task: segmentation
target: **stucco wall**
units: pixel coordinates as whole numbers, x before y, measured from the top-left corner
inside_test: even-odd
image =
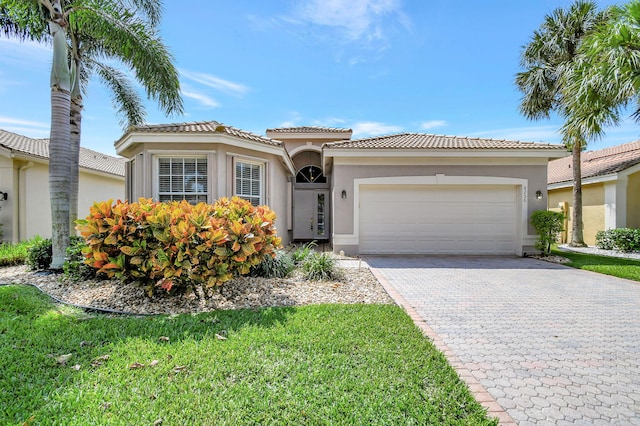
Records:
[[[11,218],[12,218],[12,211],[14,207],[14,176],[13,163],[11,159],[0,154],[0,191],[8,194],[8,199],[5,201],[0,199],[0,222],[2,225],[2,237],[0,240],[5,241],[11,241],[14,230]]]
[[[498,166],[458,165],[368,165],[338,164],[333,167],[334,219],[333,229],[335,234],[350,234],[354,232],[353,225],[354,210],[353,199],[354,188],[353,183],[354,179],[363,178],[401,176],[434,176],[439,173],[448,176],[467,176],[500,177],[528,179],[528,210],[526,214],[528,219],[533,211],[546,208],[546,165]],[[534,195],[538,189],[543,192],[543,200],[537,200]],[[335,194],[340,194],[344,189],[348,195],[346,199],[342,199]],[[527,233],[532,236],[535,232],[533,228],[529,223]]]
[[[47,164],[35,164],[23,172],[20,184],[20,212],[19,223],[21,240],[29,239],[37,235],[47,238],[51,236],[51,211],[49,193],[49,173]],[[124,199],[125,187],[123,178],[97,175],[81,170],[79,176],[79,187],[78,210],[79,217],[86,217],[89,213],[89,207],[96,201],[102,201],[110,199]]]
[[[92,174],[85,172],[80,172],[79,188],[78,211],[78,218],[85,218],[89,213],[89,209],[94,202],[105,201],[110,199],[114,201],[125,199],[125,187],[124,178],[114,178]]]
[[[291,240],[287,225],[290,221],[290,198],[288,182],[289,173],[287,168],[283,165],[280,156],[249,149],[217,143],[206,144],[200,143],[196,144],[182,143],[178,145],[162,143],[146,143],[143,148],[135,150],[135,165],[136,175],[134,199],[141,197],[157,199],[157,193],[154,172],[155,158],[159,156],[173,156],[177,157],[193,155],[206,155],[208,159],[209,185],[209,203],[221,197],[229,197],[233,195],[233,178],[232,158],[244,159],[267,163],[266,174],[265,202],[277,215],[276,226],[278,230],[278,234],[283,240],[283,244],[288,244]]]
[[[605,229],[604,185],[601,183],[582,185],[583,207],[583,234],[584,242],[589,245],[594,245],[596,233],[600,230]],[[558,211],[558,207],[559,203],[567,202],[569,208],[567,214],[567,242],[571,242],[571,238],[573,207],[573,190],[571,186],[567,188],[555,189],[549,191],[549,208]]]
[[[638,172],[629,176],[627,190],[627,227],[634,228],[640,228],[640,172]]]

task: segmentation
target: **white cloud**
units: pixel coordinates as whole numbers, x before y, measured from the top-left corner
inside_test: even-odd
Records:
[[[204,94],[195,92],[182,86],[181,91],[182,95],[188,98],[194,99],[204,106],[210,108],[215,108],[221,105],[214,99]]]
[[[50,131],[47,129],[35,129],[31,127],[13,126],[6,126],[0,125],[0,128],[9,132],[12,132],[21,135],[37,139],[46,138],[50,137]]]
[[[282,122],[281,122],[279,127],[285,128],[290,127],[295,127],[299,126],[299,124],[303,119],[303,118],[302,114],[296,111],[293,111],[289,113],[290,117],[286,120]]]
[[[328,117],[328,118],[312,120],[311,124],[314,126],[327,127],[342,127],[348,121],[346,120],[341,118],[333,117]]]
[[[12,38],[0,38],[0,49],[3,53],[0,56],[0,62],[16,62],[25,65],[33,66],[35,63],[39,64],[46,64],[51,61],[52,53],[51,46],[44,43],[38,43],[26,40],[22,41]]]
[[[497,129],[472,133],[470,136],[485,137],[496,139],[500,139],[526,141],[539,141],[551,143],[561,143],[561,139],[558,126],[533,126],[514,128]]]
[[[350,40],[358,40],[362,39],[370,41],[384,39],[384,28],[388,26],[384,21],[387,16],[392,15],[398,16],[398,21],[404,28],[410,28],[410,19],[401,12],[400,0],[308,0],[301,2],[296,12],[298,17],[289,20],[289,22],[297,22],[298,20],[318,25],[333,27],[338,29],[345,33]]]
[[[361,122],[355,123],[352,127],[354,137],[369,136],[374,136],[395,133],[402,131],[402,127],[393,125],[388,125],[383,123],[377,122]]]
[[[50,123],[38,122],[39,121],[26,120],[18,118],[8,117],[4,116],[0,116],[0,126],[11,125],[19,125],[37,128],[44,128],[48,130]]]
[[[0,116],[0,128],[7,131],[33,138],[48,138],[50,134],[50,123],[36,121],[4,116]]]
[[[431,121],[426,121],[421,123],[420,125],[421,129],[425,130],[429,130],[435,128],[447,126],[449,124],[444,120],[429,120]]]
[[[210,74],[188,71],[189,70],[180,69],[179,71],[181,76],[206,86],[227,94],[238,97],[244,96],[249,90],[247,86],[237,83],[222,79]]]

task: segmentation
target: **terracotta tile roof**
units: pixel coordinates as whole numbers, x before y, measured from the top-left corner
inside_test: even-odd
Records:
[[[298,127],[272,128],[266,130],[267,132],[280,133],[347,133],[352,132],[352,129],[337,128],[317,126],[302,126]]]
[[[224,133],[251,141],[263,143],[268,145],[279,146],[284,144],[280,141],[262,136],[213,121],[205,121],[203,122],[190,122],[166,124],[144,125],[132,127],[127,133],[136,132],[167,133]]]
[[[589,151],[581,153],[581,167],[582,179],[587,178],[601,176],[619,172],[640,163],[640,141],[636,141],[595,151]],[[548,184],[564,182],[569,182],[573,180],[573,171],[571,167],[573,156],[563,158],[554,160],[549,162],[548,169]]]
[[[20,135],[0,129],[0,145],[8,149],[44,159],[49,159],[49,139],[35,139]],[[79,164],[81,168],[93,170],[120,176],[125,176],[125,160],[121,158],[115,157],[85,148],[81,147],[80,152]]]
[[[346,141],[333,142],[324,144],[325,149],[459,149],[463,150],[470,149],[489,149],[498,150],[503,149],[507,150],[516,149],[564,149],[563,145],[516,141],[451,136],[416,133],[404,133],[399,134]]]

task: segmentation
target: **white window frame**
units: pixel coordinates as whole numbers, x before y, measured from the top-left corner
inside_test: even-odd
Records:
[[[251,202],[255,205],[265,205],[265,174],[266,167],[264,162],[257,161],[240,158],[235,157],[233,163],[233,193],[234,195]],[[239,164],[243,164],[251,166],[257,166],[259,169],[259,195],[249,194],[243,194],[239,191],[238,184],[237,168]]]
[[[211,183],[210,159],[206,154],[194,155],[186,155],[179,153],[173,153],[175,154],[159,155],[154,155],[154,171],[155,193],[158,200],[167,196],[169,197],[166,201],[187,199],[185,197],[194,195],[198,198],[204,196],[205,200],[197,200],[197,202],[209,202],[210,198],[210,194],[209,187]],[[188,192],[183,190],[175,192],[171,191],[160,191],[160,161],[163,159],[180,160],[194,159],[206,162],[206,184],[200,191]]]

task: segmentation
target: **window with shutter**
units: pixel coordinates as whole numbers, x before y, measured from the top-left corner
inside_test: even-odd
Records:
[[[263,165],[258,163],[253,163],[241,161],[235,161],[235,195],[251,202],[253,206],[263,204],[262,198],[263,190]]]
[[[198,157],[192,158],[176,158],[160,157],[158,160],[158,197],[159,201],[163,201],[186,200],[192,204],[196,204],[200,202],[208,202],[208,192],[207,159]]]

